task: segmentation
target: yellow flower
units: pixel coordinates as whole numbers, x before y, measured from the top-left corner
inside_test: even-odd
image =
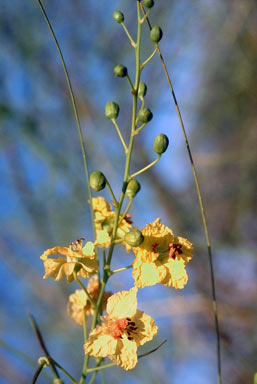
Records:
[[[149,224],[141,231],[144,237],[144,241],[138,247],[134,247],[133,251],[136,257],[133,263],[133,270],[132,275],[135,281],[135,286],[142,288],[146,286],[151,286],[159,283],[179,289],[181,289],[186,285],[188,278],[185,266],[191,259],[193,255],[193,246],[191,242],[184,238],[180,237],[175,237],[171,229],[161,223],[161,219],[159,218]]]
[[[77,275],[82,277],[87,278],[96,273],[98,267],[95,253],[94,248],[94,244],[91,242],[87,242],[83,248],[82,245],[84,239],[80,238],[67,247],[61,247],[57,246],[46,250],[40,257],[44,262],[45,274],[43,277],[44,279],[50,277],[54,278],[56,281],[60,281],[64,274],[68,282],[74,281],[73,272],[76,271]],[[48,257],[53,254],[60,254],[66,257],[50,258]]]
[[[94,221],[96,232],[96,240],[95,245],[106,248],[110,246],[111,240],[111,236],[113,229],[115,218],[115,213],[112,209],[110,204],[107,203],[103,197],[98,197],[96,198],[92,198],[92,205],[94,213],[94,217],[95,217]],[[128,214],[122,221],[121,219],[122,215],[120,215],[119,220],[121,221],[119,224],[116,235],[117,239],[123,239],[125,235],[132,227],[130,217]],[[124,242],[123,244],[126,248],[128,252],[131,248]]]
[[[103,197],[99,197],[95,198],[92,198],[92,207],[94,212],[95,218],[95,223],[103,221],[107,217],[109,212],[111,212],[111,205],[108,203],[106,201]]]
[[[108,357],[118,365],[126,370],[133,369],[137,362],[137,347],[144,344],[149,341],[157,334],[158,328],[152,318],[141,311],[137,309],[137,288],[134,287],[128,291],[119,292],[111,296],[108,300],[106,310],[108,315],[102,318],[103,320],[102,324],[98,326],[91,332],[87,341],[84,346],[85,354],[103,358]]]
[[[83,289],[79,289],[69,296],[68,307],[68,313],[78,324],[83,325],[83,316],[87,316],[92,315],[94,311],[86,294]],[[94,303],[96,303],[98,298],[99,290],[98,276],[93,276],[89,281],[87,286],[87,290],[91,297]],[[107,299],[113,294],[110,292],[104,292],[102,300],[102,310],[104,311],[106,307]]]

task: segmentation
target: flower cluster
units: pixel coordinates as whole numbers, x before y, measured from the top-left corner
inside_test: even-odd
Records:
[[[138,288],[160,284],[178,289],[182,289],[187,284],[188,278],[186,266],[193,256],[193,244],[185,238],[175,236],[170,228],[162,224],[160,218],[146,225],[141,231],[133,227],[129,216],[120,214],[115,240],[112,239],[115,216],[110,204],[102,197],[92,198],[92,205],[94,213],[94,222],[96,233],[96,239],[94,243],[88,242],[83,246],[83,239],[78,239],[67,247],[54,247],[45,251],[41,256],[44,263],[45,273],[44,278],[51,277],[58,281],[65,275],[68,282],[72,282],[76,277],[88,278],[93,275],[84,289],[79,289],[69,296],[68,313],[78,324],[83,325],[83,318],[94,314],[96,304],[98,300],[101,284],[99,276],[94,274],[99,273],[95,247],[101,247],[108,248],[112,242],[118,241],[124,245],[127,251],[132,251],[135,257],[132,263],[132,274],[135,286],[128,291],[122,291],[114,294],[103,291],[101,298],[101,313],[106,310],[107,314],[101,317],[101,323],[92,329],[84,346],[85,354],[100,358],[108,357],[116,364],[127,370],[134,368],[137,362],[137,347],[151,340],[157,333],[158,328],[152,318],[141,311],[137,309],[137,294]],[[54,254],[62,256],[55,258],[49,257]]]

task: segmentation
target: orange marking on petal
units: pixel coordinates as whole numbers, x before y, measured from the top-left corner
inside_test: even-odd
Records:
[[[120,319],[112,321],[110,324],[108,324],[109,331],[112,337],[113,337],[116,339],[121,338],[124,331],[128,324],[128,320],[125,318],[121,319]]]

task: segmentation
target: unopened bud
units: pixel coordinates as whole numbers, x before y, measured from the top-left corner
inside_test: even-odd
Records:
[[[155,152],[159,155],[160,155],[166,151],[168,147],[169,143],[169,141],[168,137],[164,134],[160,134],[155,137],[153,148]]]
[[[130,180],[127,186],[126,190],[125,195],[130,198],[134,198],[139,191],[141,187],[139,182],[137,180],[133,179],[134,180]]]
[[[147,87],[145,83],[141,81],[139,82],[138,95],[140,97],[144,97],[146,95],[147,91]]]
[[[157,43],[160,41],[163,35],[163,33],[160,27],[159,26],[155,26],[151,29],[150,36],[151,40]]]
[[[120,24],[120,23],[124,22],[124,14],[121,12],[117,10],[116,9],[113,13],[113,18],[116,22]]]
[[[118,65],[114,67],[114,74],[118,77],[126,77],[127,75],[127,68],[123,65]]]
[[[106,179],[103,173],[99,171],[93,171],[90,176],[89,183],[91,188],[98,192],[99,191],[105,188],[106,183]]]
[[[153,117],[153,115],[150,109],[146,108],[144,108],[140,110],[138,114],[138,120],[143,123],[146,123],[150,121]]]
[[[119,105],[117,103],[110,101],[111,102],[107,102],[105,108],[105,114],[107,118],[112,119],[116,119],[118,117],[119,113]]]
[[[124,240],[126,241],[126,243],[133,247],[137,247],[138,246],[143,242],[144,238],[141,232],[142,231],[136,230],[131,231],[125,234]]]
[[[146,7],[148,8],[152,8],[154,5],[154,0],[144,0],[143,2]]]

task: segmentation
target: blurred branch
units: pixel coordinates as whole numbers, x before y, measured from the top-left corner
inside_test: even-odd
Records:
[[[29,319],[34,330],[38,341],[41,348],[46,357],[49,357],[50,355],[48,351],[44,341],[41,333],[32,314],[29,314]],[[59,374],[55,366],[52,362],[50,358],[49,361],[49,365],[53,373],[56,378],[60,378]],[[40,369],[39,373],[40,375],[40,371],[41,371]],[[43,367],[42,365],[42,367],[41,370]]]

